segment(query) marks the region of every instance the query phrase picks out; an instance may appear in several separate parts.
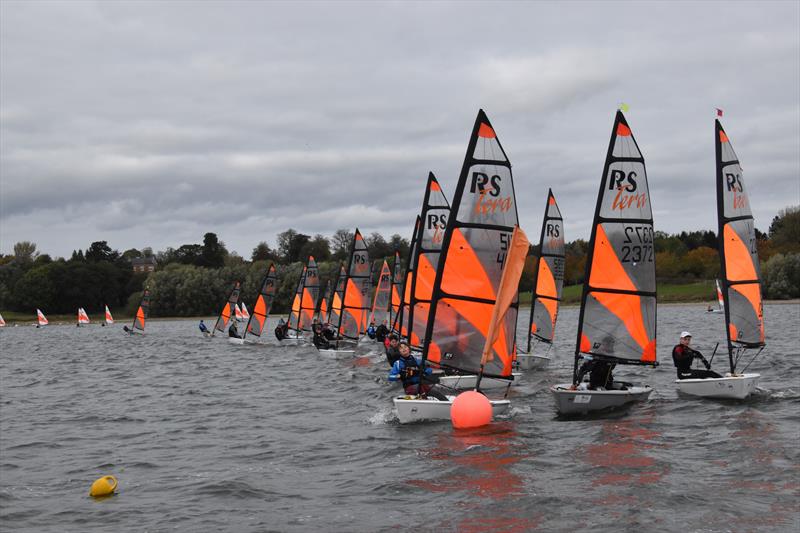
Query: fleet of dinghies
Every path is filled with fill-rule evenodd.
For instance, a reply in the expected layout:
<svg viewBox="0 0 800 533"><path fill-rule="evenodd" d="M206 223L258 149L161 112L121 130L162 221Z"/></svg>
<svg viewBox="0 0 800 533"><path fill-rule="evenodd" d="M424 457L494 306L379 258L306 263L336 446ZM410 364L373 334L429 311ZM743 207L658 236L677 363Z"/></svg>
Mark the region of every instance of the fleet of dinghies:
<svg viewBox="0 0 800 533"><path fill-rule="evenodd" d="M432 381L446 391L499 389L501 396L489 400L494 415L509 410L508 387L522 376L521 370L542 370L549 364L564 283L565 257L564 221L552 190L548 190L533 271L530 313L522 352L517 340L518 285L531 246L520 226L511 164L487 115L478 111L451 204L433 173L429 173L405 261L396 250L392 265L383 259L373 291L373 271L366 243L357 227L347 257L322 291L316 258L309 256L296 284L282 342L295 344L306 339L316 344L323 330L330 341L320 354L353 355L369 324L385 324L393 334L404 339L419 358L420 376L433 371ZM623 407L646 400L652 392L650 385L613 381L601 387L579 382L589 367L611 368L632 365L656 366L656 284L653 215L644 158L624 114L617 110L602 175L591 229L572 367L572 380L549 387L559 415L579 415ZM765 347L763 309L754 222L738 159L718 119L715 125L717 206L721 278L717 282L718 313L724 314L729 371L724 377L675 380L679 393L702 397L743 399L754 391L760 375L744 371ZM277 268L271 263L263 275L250 313L241 298L241 282L234 281L210 335L227 332L231 344L255 343L263 336L278 288ZM448 419L455 395L428 395L421 379L415 393L394 396L393 402L400 423ZM145 288L128 333L143 334L149 314L150 291ZM87 313L78 308L77 326L91 323ZM37 309L37 327L49 323L41 310ZM737 372L741 359L755 351L741 372ZM107 305L104 325L115 323Z"/></svg>

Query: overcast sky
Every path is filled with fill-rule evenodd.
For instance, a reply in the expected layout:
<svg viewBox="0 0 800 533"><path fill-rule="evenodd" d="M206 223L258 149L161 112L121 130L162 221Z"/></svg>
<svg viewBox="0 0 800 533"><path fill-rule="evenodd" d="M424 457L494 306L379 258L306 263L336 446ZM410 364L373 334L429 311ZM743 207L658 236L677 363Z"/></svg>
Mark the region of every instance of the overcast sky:
<svg viewBox="0 0 800 533"><path fill-rule="evenodd" d="M800 203L800 2L455 3L99 2L3 2L0 13L0 252L10 253L15 242L27 239L52 256L64 256L99 239L120 250L150 246L156 250L199 242L209 230L247 259L259 240L274 245L276 234L290 227L309 234L330 234L342 227L410 236L429 169L436 174L449 198L454 190L477 109L485 109L512 164L521 223L530 235L538 235L548 187L552 187L565 219L567 241L588 236L614 113L620 101L629 104L628 120L645 158L657 231L716 229L713 123L717 106L724 110L723 124L742 163L758 229L766 230L779 209Z"/></svg>

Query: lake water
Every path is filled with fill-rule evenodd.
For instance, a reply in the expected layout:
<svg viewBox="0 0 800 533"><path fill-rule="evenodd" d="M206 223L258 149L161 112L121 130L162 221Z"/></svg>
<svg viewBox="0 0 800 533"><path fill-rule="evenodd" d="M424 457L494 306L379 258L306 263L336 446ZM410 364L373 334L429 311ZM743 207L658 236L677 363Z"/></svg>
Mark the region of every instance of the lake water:
<svg viewBox="0 0 800 533"><path fill-rule="evenodd" d="M311 347L279 347L270 330L265 346L232 346L224 339L202 339L193 321L150 321L145 337L129 337L116 327L6 327L0 333L0 531L424 531L497 532L553 531L598 528L615 531L798 531L800 523L800 305L765 305L768 348L747 370L762 373L759 392L745 402L690 399L676 395L670 353L681 329L693 331L696 347L708 355L724 334L722 315L706 313L704 304L659 307L659 368L617 367L616 377L644 379L656 388L649 401L620 414L573 421L557 419L547 385L570 379L578 308L562 309L552 365L545 372L528 372L510 394L511 414L480 430L454 430L448 422L400 425L392 411L391 399L400 386L386 382L388 366L374 344L355 357L323 358ZM119 478L119 495L96 501L86 495L93 480L108 473ZM724 372L728 355L716 354L713 367Z"/></svg>

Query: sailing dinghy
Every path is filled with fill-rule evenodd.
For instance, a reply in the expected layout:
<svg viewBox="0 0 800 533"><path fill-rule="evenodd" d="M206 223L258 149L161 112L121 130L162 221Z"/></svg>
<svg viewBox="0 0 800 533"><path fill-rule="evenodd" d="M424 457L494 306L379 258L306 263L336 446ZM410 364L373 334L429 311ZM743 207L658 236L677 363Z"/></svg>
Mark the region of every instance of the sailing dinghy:
<svg viewBox="0 0 800 533"><path fill-rule="evenodd" d="M37 314L37 322L36 327L38 327L48 325L49 321L41 310L37 308L36 310Z"/></svg>
<svg viewBox="0 0 800 533"><path fill-rule="evenodd" d="M756 373L737 373L736 368L740 358L750 350L758 350L750 362L761 353L765 346L762 293L760 286L761 280L754 222L748 196L742 176L742 169L729 139L720 122L716 119L715 126L716 177L719 251L721 265L722 289L729 361L729 372L722 378L688 379L676 380L678 391L690 395L715 398L744 399L754 391L761 375Z"/></svg>
<svg viewBox="0 0 800 533"><path fill-rule="evenodd" d="M718 305L716 309L711 306L709 306L707 311L710 313L724 313L724 300L719 278L715 280L717 300Z"/></svg>
<svg viewBox="0 0 800 533"><path fill-rule="evenodd" d="M298 324L298 330L305 333L309 333L313 334L314 316L316 312L317 303L319 299L320 286L318 266L314 257L309 255L303 279L303 285L300 303L300 310Z"/></svg>
<svg viewBox="0 0 800 533"><path fill-rule="evenodd" d="M437 266L432 281L422 348L421 371L433 363L442 368L475 375L479 386L483 377L511 380L517 312L516 294L497 331L497 339L491 344L492 358L484 357L484 350L497 297L504 265L518 217L510 163L485 113L480 110L474 124L452 205L446 222ZM399 396L393 399L400 423L427 420L449 420L453 396L444 402L430 397ZM494 415L504 412L511 406L509 400L490 400ZM430 276L417 273L417 285L422 280L431 282Z"/></svg>
<svg viewBox="0 0 800 533"><path fill-rule="evenodd" d="M240 297L241 286L239 281L235 281L224 304L212 330L212 338L218 331L224 334L228 334L229 324L232 320L236 321L236 316L237 304ZM236 344L242 344L243 340L239 337L229 337L229 342ZM235 325L231 323L231 328Z"/></svg>
<svg viewBox="0 0 800 533"><path fill-rule="evenodd" d="M150 297L150 293L148 288L144 288L140 302L140 303L134 316L132 327L130 329L125 326L125 331L130 334L144 334L146 321L149 317Z"/></svg>
<svg viewBox="0 0 800 533"><path fill-rule="evenodd" d="M355 346L359 340L366 332L368 315L370 311L369 300L369 294L371 287L371 276L369 256L366 244L360 232L356 227L347 270L341 271L334 297L334 311L338 313L338 321L336 325L337 338L331 341L332 349L318 349L321 354L351 355L355 354Z"/></svg>
<svg viewBox="0 0 800 533"><path fill-rule="evenodd" d="M105 305L105 324L108 325L112 325L114 324L114 320L112 315L107 305Z"/></svg>
<svg viewBox="0 0 800 533"><path fill-rule="evenodd" d="M265 328L277 287L277 279L276 270L273 263L271 263L260 285L259 293L253 306L253 311L249 316L242 338L243 343L255 343L253 337L260 338Z"/></svg>
<svg viewBox="0 0 800 533"><path fill-rule="evenodd" d="M87 313L86 312L83 308L78 308L77 317L77 326L79 327L82 325L86 325L90 324L90 320Z"/></svg>
<svg viewBox="0 0 800 533"><path fill-rule="evenodd" d="M644 159L622 112L617 111L597 200L588 254L582 296L574 360L573 382L577 379L579 361L592 358L618 364L656 365L656 292L652 213ZM646 385L617 385L612 389L587 390L583 384L563 383L550 387L558 412L563 415L581 414L620 407L633 402L646 400L653 389Z"/></svg>
<svg viewBox="0 0 800 533"><path fill-rule="evenodd" d="M552 347L563 286L565 258L565 244L563 220L551 188L548 195L540 239L539 256L533 281L530 317L527 338L527 353L517 353L517 361L520 369L542 368L548 366L550 359L549 353ZM539 344L543 344L547 347L543 354L533 353Z"/></svg>
<svg viewBox="0 0 800 533"><path fill-rule="evenodd" d="M1 314L0 315L0 327L5 327L6 325L6 323Z"/></svg>
<svg viewBox="0 0 800 533"><path fill-rule="evenodd" d="M282 343L295 344L299 341L302 341L302 333L299 328L303 290L303 286L307 267L304 265L301 272L295 292L287 322L286 336L281 341Z"/></svg>

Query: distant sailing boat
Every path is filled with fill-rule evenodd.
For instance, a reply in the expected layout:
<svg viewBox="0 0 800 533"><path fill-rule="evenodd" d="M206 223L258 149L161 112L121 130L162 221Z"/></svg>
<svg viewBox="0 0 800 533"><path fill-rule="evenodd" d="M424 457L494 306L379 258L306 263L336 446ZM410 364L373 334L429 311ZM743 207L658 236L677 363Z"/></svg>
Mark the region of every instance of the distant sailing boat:
<svg viewBox="0 0 800 533"><path fill-rule="evenodd" d="M124 330L130 334L144 334L146 321L149 317L150 297L150 293L148 288L144 288L141 299L133 320L132 328L124 327Z"/></svg>
<svg viewBox="0 0 800 533"><path fill-rule="evenodd" d="M239 281L235 281L224 304L212 330L212 337L215 336L217 331L224 333L228 332L228 325L231 320L235 320L236 316L237 303L239 302L241 286ZM238 343L241 339L237 337L228 337L235 340L231 342Z"/></svg>
<svg viewBox="0 0 800 533"><path fill-rule="evenodd" d="M254 342L247 336L254 337L260 337L264 330L270 312L277 288L277 279L276 270L273 263L271 263L260 285L259 293L253 306L253 312L249 316L248 322L242 335L243 342Z"/></svg>
<svg viewBox="0 0 800 533"><path fill-rule="evenodd" d="M597 200L584 279L573 370L573 383L577 380L578 366L581 360L596 359L618 364L656 365L656 291L652 212L644 160L633 135L622 113L617 111ZM652 391L651 386L626 386L622 388L587 390L576 389L571 382L550 387L560 414L578 414L618 407L633 402L646 400Z"/></svg>
<svg viewBox="0 0 800 533"><path fill-rule="evenodd" d="M368 314L370 310L369 299L369 294L371 287L371 277L369 256L366 245L360 232L356 229L353 240L347 269L341 273L339 282L334 300L334 310L339 312L336 327L338 336L332 343L335 349L319 349L320 353L353 354L355 346L359 339L366 331ZM337 310L337 298L340 298L340 306ZM339 297L339 283L343 291Z"/></svg>
<svg viewBox="0 0 800 533"><path fill-rule="evenodd" d="M37 316L37 327L44 326L48 324L48 320L40 309L36 308Z"/></svg>
<svg viewBox="0 0 800 533"><path fill-rule="evenodd" d="M309 255L303 279L303 284L301 296L299 320L298 329L303 332L313 332L313 322L319 296L320 286L318 266L314 257Z"/></svg>
<svg viewBox="0 0 800 533"><path fill-rule="evenodd" d="M0 315L0 327L5 327L6 325L6 323L1 314Z"/></svg>
<svg viewBox="0 0 800 533"><path fill-rule="evenodd" d="M105 307L105 324L110 325L114 324L114 320L112 315L107 305Z"/></svg>
<svg viewBox="0 0 800 533"><path fill-rule="evenodd" d="M689 379L677 380L678 391L688 394L705 397L744 399L756 388L760 375L756 373L736 373L739 358L749 350L758 349L751 362L761 353L765 346L762 293L760 286L761 280L754 221L738 158L720 122L716 119L715 127L716 177L719 251L721 264L722 286L730 372L723 378Z"/></svg>
<svg viewBox="0 0 800 533"><path fill-rule="evenodd" d="M549 353L552 346L563 286L565 258L565 241L563 220L551 188L548 195L542 227L539 246L540 251L531 292L531 308L527 338L527 353L518 353L517 358L520 368L526 369L546 367L550 361ZM540 342L548 345L544 354L534 354L533 351Z"/></svg>
<svg viewBox="0 0 800 533"><path fill-rule="evenodd" d="M238 302L234 309L235 319L238 321L243 321L244 317L241 306Z"/></svg>
<svg viewBox="0 0 800 533"><path fill-rule="evenodd" d="M374 323L377 325L384 322L388 328L390 325L389 321L391 312L392 294L393 287L392 284L392 272L387 263L384 259L379 276L368 323Z"/></svg>
<svg viewBox="0 0 800 533"><path fill-rule="evenodd" d="M421 373L430 362L446 368L477 375L478 385L483 375L511 381L517 313L516 286L508 310L502 313L500 327L491 325L513 231L518 221L511 166L486 115L480 110L475 121L451 208L447 217L435 276L421 272L415 272L417 286L430 283L430 302L427 306L427 318L422 347ZM448 402L420 396L415 398L400 396L393 399L401 423L423 420L449 420L453 396ZM507 400L491 400L493 413L498 414L507 410L511 403ZM491 357L483 355L491 329L496 329L496 338L487 349Z"/></svg>
<svg viewBox="0 0 800 533"><path fill-rule="evenodd" d="M281 341L297 341L303 338L300 329L301 307L302 303L303 289L307 266L304 265L301 272L298 282L287 322L288 329L286 331L286 337Z"/></svg>
<svg viewBox="0 0 800 533"><path fill-rule="evenodd" d="M715 282L716 291L718 306L715 310L710 304L707 311L711 313L724 313L724 300L722 290L719 279L716 279Z"/></svg>
<svg viewBox="0 0 800 533"><path fill-rule="evenodd" d="M77 326L86 325L88 325L90 322L88 315L85 310L81 307L82 308L78 308L77 317Z"/></svg>

